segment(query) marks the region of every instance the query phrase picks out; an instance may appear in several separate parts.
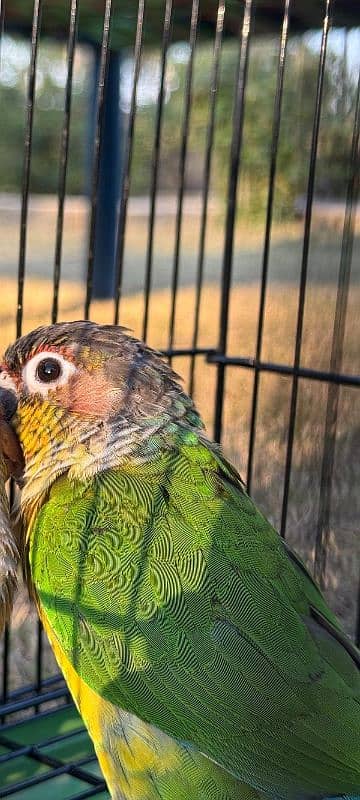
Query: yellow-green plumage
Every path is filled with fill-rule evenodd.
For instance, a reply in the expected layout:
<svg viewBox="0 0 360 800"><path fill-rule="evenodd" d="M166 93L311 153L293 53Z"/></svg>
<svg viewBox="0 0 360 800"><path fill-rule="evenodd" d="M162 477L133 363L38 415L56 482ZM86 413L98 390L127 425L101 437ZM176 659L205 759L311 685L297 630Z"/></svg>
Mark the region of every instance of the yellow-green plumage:
<svg viewBox="0 0 360 800"><path fill-rule="evenodd" d="M235 471L223 460L217 448L204 438L192 405L156 357L136 343L134 357L117 364L108 385L120 387L119 410L107 412L106 425L96 428L96 414L84 421L94 431L86 445L86 427L80 413L64 410L67 395L58 390L37 405L33 396L30 415L26 392L20 397L17 428L29 464L24 509L29 521L27 538L31 580L41 615L59 662L91 733L114 800L141 800L312 800L344 796L360 799L360 655L347 639L308 573L248 497ZM31 485L38 487L42 453L27 442L37 406L50 420L52 403L56 409L56 445L42 445L50 464L42 490L31 494ZM71 334L71 325L60 327L61 343ZM57 334L52 327L40 332L40 341ZM56 471L50 457L66 464L66 469ZM86 370L86 359L80 349L76 359ZM74 414L78 426L74 444L74 425L67 420ZM11 350L8 364L15 370L16 360ZM91 359L86 383L91 393ZM143 358L138 372L133 365ZM106 329L106 337L119 336ZM113 369L110 355L106 367ZM125 405L123 383L127 388Z"/></svg>
<svg viewBox="0 0 360 800"><path fill-rule="evenodd" d="M37 595L55 636L81 678L102 697L200 751L259 791L278 797L319 796L356 791L360 784L360 753L356 734L360 729L359 673L349 653L319 625L310 608L316 609L337 629L336 623L311 580L290 559L281 540L213 454L200 441L180 446L142 468L129 467L100 474L88 485L69 485L65 478L55 485L31 532L30 565ZM242 797L233 780L218 766L223 797ZM205 785L201 796L197 789L187 797L206 797ZM210 797L218 796L213 788Z"/></svg>

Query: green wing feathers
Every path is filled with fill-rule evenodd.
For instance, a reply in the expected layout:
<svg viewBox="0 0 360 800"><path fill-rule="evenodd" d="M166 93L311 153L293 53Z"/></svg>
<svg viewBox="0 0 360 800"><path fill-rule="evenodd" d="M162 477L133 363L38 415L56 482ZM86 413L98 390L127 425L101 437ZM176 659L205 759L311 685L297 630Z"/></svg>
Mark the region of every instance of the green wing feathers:
<svg viewBox="0 0 360 800"><path fill-rule="evenodd" d="M39 601L61 646L81 676L97 693L197 752L205 754L231 782L237 779L252 787L247 796L253 799L257 791L272 798L318 798L360 791L360 680L358 652L347 640L308 573L247 496L238 477L215 450L195 434L179 434L173 448L143 466L131 465L99 474L90 484L69 484L65 477L55 484L34 525L30 541L31 575ZM224 792L223 797L246 797Z"/></svg>

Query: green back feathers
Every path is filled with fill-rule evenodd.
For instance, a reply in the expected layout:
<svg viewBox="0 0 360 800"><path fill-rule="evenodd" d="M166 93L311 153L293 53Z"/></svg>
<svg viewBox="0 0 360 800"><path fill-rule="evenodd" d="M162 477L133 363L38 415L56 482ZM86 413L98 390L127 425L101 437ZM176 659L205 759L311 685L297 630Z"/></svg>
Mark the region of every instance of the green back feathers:
<svg viewBox="0 0 360 800"><path fill-rule="evenodd" d="M30 543L31 572L38 598L59 642L83 679L99 694L206 755L253 788L275 798L314 798L358 791L360 784L360 681L355 648L347 644L336 621L302 564L288 554L285 544L251 502L231 468L195 433L179 433L177 442L165 452L154 451L153 460L142 466L132 464L97 475L89 484L69 484L65 477L55 484L33 527Z"/></svg>

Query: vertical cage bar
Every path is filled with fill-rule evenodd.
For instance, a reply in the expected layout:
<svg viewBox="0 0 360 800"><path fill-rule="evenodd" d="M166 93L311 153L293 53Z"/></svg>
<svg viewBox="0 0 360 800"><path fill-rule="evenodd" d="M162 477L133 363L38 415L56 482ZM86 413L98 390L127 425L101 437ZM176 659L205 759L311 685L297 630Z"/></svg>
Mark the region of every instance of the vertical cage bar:
<svg viewBox="0 0 360 800"><path fill-rule="evenodd" d="M71 0L69 30L67 49L67 75L65 91L64 118L61 138L58 186L58 207L55 248L53 279L53 299L51 315L51 323L56 322L58 314L58 300L61 269L62 239L63 235L64 209L69 143L69 137L71 113L72 84L74 57L78 17L78 0ZM37 625L36 677L35 682L37 691L41 692L42 684L43 646L43 628L39 619ZM40 707L38 704L35 708L35 714L39 713Z"/></svg>
<svg viewBox="0 0 360 800"><path fill-rule="evenodd" d="M298 368L300 364L306 290L313 201L320 122L328 36L330 25L330 15L333 5L332 0L326 0L321 42L313 126L311 145L307 191L300 282L294 360L294 368ZM297 406L298 386L298 378L295 374L293 379L290 405L289 426L284 479L284 488L280 529L281 535L285 537L290 484L291 470Z"/></svg>
<svg viewBox="0 0 360 800"><path fill-rule="evenodd" d="M233 115L233 126L228 184L226 223L223 260L219 342L218 349L221 354L226 354L228 330L230 294L232 271L233 251L236 217L237 195L242 145L246 86L248 69L249 51L253 4L252 0L245 0L244 14L240 37L240 47L237 74L236 92ZM219 363L217 369L217 379L215 409L214 434L216 442L221 440L225 378L225 363Z"/></svg>
<svg viewBox="0 0 360 800"><path fill-rule="evenodd" d="M93 158L91 190L91 203L88 252L86 284L86 293L84 311L84 318L89 320L89 315L93 286L94 254L96 227L96 221L98 197L98 191L100 167L100 158L104 112L105 88L109 56L109 48L110 30L112 10L112 0L106 0L105 5L101 50L97 99L97 104Z"/></svg>
<svg viewBox="0 0 360 800"><path fill-rule="evenodd" d="M2 664L3 668L2 679L1 704L3 705L7 702L8 694L9 661L10 653L10 628L9 624L6 624L4 629L3 640L3 647ZM0 721L3 722L5 717L1 716Z"/></svg>
<svg viewBox="0 0 360 800"><path fill-rule="evenodd" d="M359 577L359 581L357 599L357 614L355 632L355 641L356 645L360 648L360 575Z"/></svg>
<svg viewBox="0 0 360 800"><path fill-rule="evenodd" d="M262 347L268 275L274 196L281 118L286 53L289 31L289 20L291 4L291 0L285 0L284 12L279 46L277 70L277 80L274 104L269 177L269 184L267 201L261 283L256 346L256 362L260 361ZM247 491L251 492L254 450L255 444L257 411L260 375L259 369L255 367L252 401L247 472Z"/></svg>
<svg viewBox="0 0 360 800"><path fill-rule="evenodd" d="M3 639L3 654L2 661L3 669L2 682L1 703L4 704L7 702L9 690L9 669L10 659L11 637L11 619L10 622L5 624ZM10 478L9 495L9 504L11 510L14 506L15 494L15 486L14 479ZM5 716L0 716L1 723L5 720Z"/></svg>
<svg viewBox="0 0 360 800"><path fill-rule="evenodd" d="M219 0L218 6L211 75L210 80L209 103L209 112L206 145L203 180L202 203L197 271L193 337L192 338L192 349L197 348L199 329L201 294L203 280L205 249L205 241L207 225L208 205L214 136L215 124L215 115L219 76L221 51L225 10L225 0ZM189 392L191 396L194 392L195 370L195 355L191 355Z"/></svg>
<svg viewBox="0 0 360 800"><path fill-rule="evenodd" d="M23 172L21 206L18 269L18 283L16 325L16 337L20 336L22 331L23 309L23 300L26 262L27 227L30 180L35 93L36 81L36 71L41 20L42 0L34 0L31 39L30 62L29 67L27 93L27 107L25 129ZM6 626L4 640L2 702L6 702L8 691L9 663L10 651L10 629ZM41 636L38 631L37 638L37 654L41 649L42 645ZM13 483L10 488L10 503L13 504L14 494L14 488Z"/></svg>
<svg viewBox="0 0 360 800"><path fill-rule="evenodd" d="M356 209L359 192L359 141L360 119L360 78L359 76L357 92L347 192L337 293L330 362L330 371L337 373L341 372L348 298L349 294L352 254L354 241ZM331 495L335 455L337 423L340 388L337 384L329 384L327 396L327 402L321 475L319 509L316 534L314 574L323 589L325 584L326 558L330 529Z"/></svg>
<svg viewBox="0 0 360 800"><path fill-rule="evenodd" d="M5 0L0 0L0 69L1 71L1 67L2 61L1 63L2 51L2 40L4 32L5 9Z"/></svg>
<svg viewBox="0 0 360 800"><path fill-rule="evenodd" d="M171 292L171 306L169 328L168 346L170 350L174 343L175 323L176 307L179 273L180 251L183 211L183 206L185 186L185 174L188 144L188 138L192 97L192 86L194 59L198 25L199 13L199 0L192 0L192 8L191 13L189 42L190 52L186 75L184 105L184 111L181 136L181 140L179 164L179 179L175 233L175 242L172 279ZM171 363L171 356L168 361Z"/></svg>
<svg viewBox="0 0 360 800"><path fill-rule="evenodd" d="M10 630L8 624L6 624L4 629L3 640L3 651L2 664L3 668L1 694L1 704L6 703L8 692L8 670L10 650ZM1 71L2 46L2 42L4 30L5 8L5 0L0 0L0 69ZM3 721L3 717L1 717L1 721Z"/></svg>
<svg viewBox="0 0 360 800"><path fill-rule="evenodd" d="M53 280L53 300L51 316L52 323L56 322L58 314L58 303L61 268L62 245L64 217L64 206L66 190L66 185L69 145L69 140L71 113L72 89L74 58L78 18L78 0L71 0L69 31L67 50L67 75L65 91L64 116L60 149L59 176L58 181L58 207L55 250Z"/></svg>
<svg viewBox="0 0 360 800"><path fill-rule="evenodd" d="M133 148L134 131L136 112L137 89L140 71L143 40L143 31L145 8L145 0L139 0L138 8L136 34L134 52L134 70L129 119L125 147L124 165L122 179L122 187L120 201L118 225L115 264L116 275L115 294L114 324L119 324L119 317L122 288L124 254L126 222L127 216L127 210L130 186L130 177Z"/></svg>
<svg viewBox="0 0 360 800"><path fill-rule="evenodd" d="M41 691L42 685L42 674L43 652L43 630L41 622L39 618L38 618L36 623L37 637L36 659L35 680L35 686L38 693ZM34 709L34 713L38 714L40 709L39 705L36 705Z"/></svg>
<svg viewBox="0 0 360 800"><path fill-rule="evenodd" d="M42 0L34 0L34 5L31 38L31 51L27 92L27 114L25 130L23 176L21 207L19 253L18 266L18 293L17 300L16 333L17 337L21 335L23 314L23 301L26 259L27 227L29 193L33 127L34 106L35 94L36 72L42 3Z"/></svg>
<svg viewBox="0 0 360 800"><path fill-rule="evenodd" d="M150 293L151 289L153 258L154 232L156 201L158 182L158 175L160 159L161 131L165 90L165 81L167 57L167 53L170 40L173 8L173 0L166 0L164 19L161 58L161 68L160 79L155 126L155 135L152 159L151 184L150 187L150 210L145 273L144 300L144 312L142 337L145 341L147 335L149 316Z"/></svg>

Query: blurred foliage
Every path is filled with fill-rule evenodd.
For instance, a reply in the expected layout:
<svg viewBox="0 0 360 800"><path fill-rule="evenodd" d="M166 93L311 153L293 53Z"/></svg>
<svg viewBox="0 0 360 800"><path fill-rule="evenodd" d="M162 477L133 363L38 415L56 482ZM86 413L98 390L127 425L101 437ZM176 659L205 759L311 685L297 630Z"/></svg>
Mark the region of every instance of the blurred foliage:
<svg viewBox="0 0 360 800"><path fill-rule="evenodd" d="M314 114L318 63L318 53L307 37L293 37L289 43L285 79L277 167L275 212L280 218L293 213L295 197L305 194ZM251 49L244 121L239 203L243 213L263 216L266 203L276 82L277 40L269 36L254 39ZM316 180L316 193L328 197L342 197L345 192L354 113L356 86L344 66L343 57L329 49L324 82ZM56 192L66 73L66 51L63 45L42 43L39 51L31 176L31 189L35 192ZM5 37L0 81L0 100L3 111L0 135L0 191L19 191L21 184L29 47L25 42ZM179 42L169 49L161 139L160 189L173 192L177 187L184 107L184 94L188 65L188 46ZM133 193L148 193L150 182L156 108L160 74L159 52L146 48L139 82L132 169L131 189ZM74 74L69 164L67 187L69 193L82 193L86 184L90 84L92 52L82 45L77 52ZM212 191L220 198L225 198L229 165L233 102L237 75L238 45L229 39L223 44L212 165ZM201 189L209 109L209 88L212 65L211 44L200 41L195 58L192 92L193 98L187 148L187 188L192 191ZM121 98L125 128L129 104L133 65L130 57L123 59Z"/></svg>
<svg viewBox="0 0 360 800"><path fill-rule="evenodd" d="M289 41L277 159L276 198L275 210L280 218L293 213L295 198L306 193L317 84L318 54L302 36ZM244 120L239 199L239 206L246 214L264 216L267 196L275 93L278 43L274 36L253 40L250 56ZM345 73L343 57L329 50L325 72L316 179L316 193L324 197L345 197L356 99L356 86L351 75ZM238 46L228 41L223 47L217 104L213 162L212 189L218 196L225 197L228 179L233 105L237 74ZM204 46L198 48L194 69L193 94L187 157L187 187L191 190L199 189L202 183L206 133L209 111L209 85L212 62L211 48ZM177 183L187 65L170 58L168 74L169 98L165 106L162 133L162 160L159 180L162 187L171 190ZM134 154L132 187L134 192L145 191L150 179L152 149L155 106L145 106L138 113Z"/></svg>
<svg viewBox="0 0 360 800"><path fill-rule="evenodd" d="M31 191L39 193L52 193L57 191L61 132L63 122L64 92L66 77L66 49L63 45L42 43L39 50L36 87L36 100L34 114L31 168ZM5 36L2 45L2 53L0 77L0 106L2 110L0 132L0 191L17 192L21 189L25 128L27 109L26 97L30 51L28 43L20 39ZM87 48L81 48L77 54L74 72L71 123L71 132L68 174L68 193L82 193L84 188L84 176L86 165L86 134L88 118L88 107L90 55Z"/></svg>
<svg viewBox="0 0 360 800"><path fill-rule="evenodd" d="M129 46L129 42L134 40L138 14L138 3L132 1L125 3L121 0L113 0L111 19L111 45L114 51ZM86 0L86 3L79 3L78 35L80 41L100 44L102 39L104 15L104 0ZM65 38L68 34L70 7L70 0L47 0L43 3L41 19L41 32L47 36ZM7 5L5 18L7 27L13 30L22 31L26 36L30 35L32 25L34 4L32 0L12 0ZM145 28L144 32L148 42L153 44L159 41L163 24L165 0L148 0L144 14ZM184 39L184 32L187 31L191 14L191 4L186 0L173 0L173 40ZM216 18L218 5L217 0L205 0L201 3L199 16L200 24L211 35ZM242 18L240 13L238 0L227 0L224 32L237 33ZM295 15L294 23L304 28L309 27L318 21L319 15L312 7L312 0L305 0L301 0L301 12ZM265 10L265 24L269 25L266 10L269 0L260 0L258 15L261 19L263 7ZM353 19L352 8L345 8L344 25L351 25Z"/></svg>
<svg viewBox="0 0 360 800"><path fill-rule="evenodd" d="M138 10L138 3L131 0L126 3L121 0L113 0L112 5L111 40L113 49L119 49L127 46L134 36ZM41 31L47 36L67 37L69 24L70 0L47 0L43 3L41 19ZM79 37L81 41L101 42L103 28L104 0L87 0L79 5ZM293 31L309 30L321 27L323 20L324 9L322 4L309 0L292 0L290 11L290 23ZM13 0L7 3L5 18L7 27L21 31L29 37L32 25L34 4L33 0ZM255 20L257 31L267 32L272 29L276 30L283 13L283 0L257 0ZM145 28L149 43L157 42L163 21L165 0L147 0L145 12ZM173 0L173 39L182 40L191 14L191 3L187 0ZM336 24L340 27L345 26L349 28L358 24L358 0L336 0ZM236 35L242 20L241 13L243 4L236 0L226 0L226 13L224 19L224 31ZM200 0L199 16L201 27L211 35L215 23L218 5L217 0Z"/></svg>

